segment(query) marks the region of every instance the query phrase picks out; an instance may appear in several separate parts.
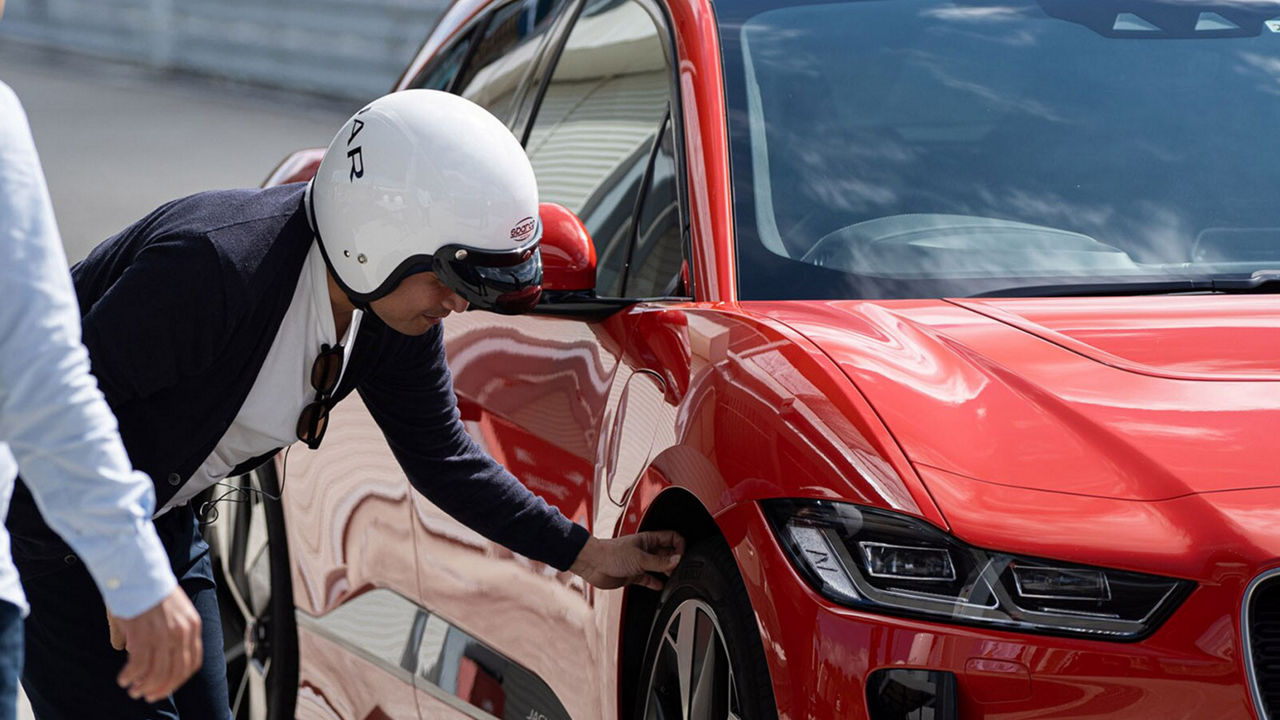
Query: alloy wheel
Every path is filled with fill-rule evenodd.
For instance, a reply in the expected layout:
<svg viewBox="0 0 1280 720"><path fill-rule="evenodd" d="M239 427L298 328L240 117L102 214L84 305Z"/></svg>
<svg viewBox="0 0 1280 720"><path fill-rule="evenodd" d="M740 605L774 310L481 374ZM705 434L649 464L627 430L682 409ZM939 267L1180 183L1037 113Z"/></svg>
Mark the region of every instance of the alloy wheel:
<svg viewBox="0 0 1280 720"><path fill-rule="evenodd" d="M725 639L714 610L706 603L697 599L688 599L681 603L668 619L650 669L643 718L647 720L741 720L742 716L733 666Z"/></svg>

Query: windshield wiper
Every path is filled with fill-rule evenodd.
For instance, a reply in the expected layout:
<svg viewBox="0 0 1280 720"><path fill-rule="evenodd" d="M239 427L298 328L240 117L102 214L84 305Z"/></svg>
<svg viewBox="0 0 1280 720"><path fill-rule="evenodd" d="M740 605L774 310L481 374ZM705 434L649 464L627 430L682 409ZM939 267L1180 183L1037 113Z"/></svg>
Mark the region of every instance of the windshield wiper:
<svg viewBox="0 0 1280 720"><path fill-rule="evenodd" d="M1080 296L1125 296L1194 293L1224 293L1229 294L1280 293L1280 270L1260 270L1249 276L1217 277L1195 277L1128 282L1094 282L1010 287L975 294L971 297L1057 297Z"/></svg>

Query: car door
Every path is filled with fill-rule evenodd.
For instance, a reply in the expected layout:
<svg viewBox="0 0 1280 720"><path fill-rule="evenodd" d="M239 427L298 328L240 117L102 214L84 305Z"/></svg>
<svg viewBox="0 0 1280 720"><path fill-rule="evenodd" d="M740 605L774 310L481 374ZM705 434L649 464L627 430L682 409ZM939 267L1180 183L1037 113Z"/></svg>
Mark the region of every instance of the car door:
<svg viewBox="0 0 1280 720"><path fill-rule="evenodd" d="M647 295L666 295L680 290L682 219L676 192L676 156L669 115L673 103L669 32L656 7L633 0L588 0L554 48L556 59L512 117L530 117L525 146L538 178L541 200L561 204L579 216L594 240L599 259L597 293L621 310L603 315L541 313L512 317L470 311L445 322L450 364L463 420L474 437L531 489L597 535L610 536L618 524L621 504L643 465L655 429L618 412L626 403L659 400L664 386L651 372L636 374L636 363L626 349L636 331L634 309L622 301L631 285ZM608 634L617 623L617 603L601 604L599 595L575 577L515 556L462 528L419 497L414 505L423 604L485 652L494 652L529 673L521 682L543 682L570 718L607 718L615 716L615 659ZM556 717L542 708L509 704L515 689L499 683L506 699L501 717ZM477 98L502 96L475 89Z"/></svg>

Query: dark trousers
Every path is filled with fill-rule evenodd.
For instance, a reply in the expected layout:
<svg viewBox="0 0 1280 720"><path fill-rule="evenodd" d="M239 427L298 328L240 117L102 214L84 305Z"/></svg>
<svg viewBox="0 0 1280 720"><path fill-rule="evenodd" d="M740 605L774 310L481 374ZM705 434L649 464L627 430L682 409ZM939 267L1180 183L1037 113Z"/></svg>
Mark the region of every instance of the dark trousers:
<svg viewBox="0 0 1280 720"><path fill-rule="evenodd" d="M208 547L200 535L192 512L186 507L174 509L156 521L156 527L168 552L176 576L202 618L204 655L202 668L172 696L154 704L131 698L115 681L127 658L127 653L111 648L105 607L97 588L87 570L74 556L18 563L31 611L25 623L26 659L21 681L38 720L231 720L221 626Z"/></svg>
<svg viewBox="0 0 1280 720"><path fill-rule="evenodd" d="M20 608L12 603L0 600L0 720L15 720L16 713L18 680L23 666L23 622Z"/></svg>

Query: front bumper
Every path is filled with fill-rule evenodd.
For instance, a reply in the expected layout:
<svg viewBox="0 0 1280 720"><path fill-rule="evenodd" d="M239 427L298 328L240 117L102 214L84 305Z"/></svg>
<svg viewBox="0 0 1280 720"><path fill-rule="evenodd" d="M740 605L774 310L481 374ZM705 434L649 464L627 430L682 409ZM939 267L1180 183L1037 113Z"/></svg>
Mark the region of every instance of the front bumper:
<svg viewBox="0 0 1280 720"><path fill-rule="evenodd" d="M1240 607L1248 581L1264 568L1248 568L1199 585L1164 625L1141 642L1121 643L1004 632L877 615L836 605L813 592L790 564L757 504L744 502L717 517L733 549L758 618L781 718L871 718L867 696L867 682L877 670L909 667L953 674L959 718L1198 718L1254 720L1255 715L1241 651Z"/></svg>

